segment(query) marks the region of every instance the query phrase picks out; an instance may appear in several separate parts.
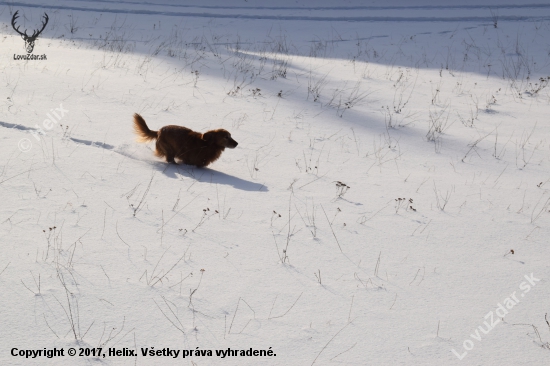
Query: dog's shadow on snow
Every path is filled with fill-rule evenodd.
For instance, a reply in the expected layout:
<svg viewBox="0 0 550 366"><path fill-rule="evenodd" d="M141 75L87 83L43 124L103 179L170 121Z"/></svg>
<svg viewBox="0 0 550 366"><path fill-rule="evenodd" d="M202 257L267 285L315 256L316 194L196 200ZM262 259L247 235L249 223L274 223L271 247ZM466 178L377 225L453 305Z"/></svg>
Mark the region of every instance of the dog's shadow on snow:
<svg viewBox="0 0 550 366"><path fill-rule="evenodd" d="M246 191L255 191L268 192L268 187L263 184L253 182L218 171L208 168L196 168L196 167L183 164L164 164L158 168L160 168L165 176L178 179L182 176L192 179L198 182L204 182L208 183L233 186L234 188Z"/></svg>

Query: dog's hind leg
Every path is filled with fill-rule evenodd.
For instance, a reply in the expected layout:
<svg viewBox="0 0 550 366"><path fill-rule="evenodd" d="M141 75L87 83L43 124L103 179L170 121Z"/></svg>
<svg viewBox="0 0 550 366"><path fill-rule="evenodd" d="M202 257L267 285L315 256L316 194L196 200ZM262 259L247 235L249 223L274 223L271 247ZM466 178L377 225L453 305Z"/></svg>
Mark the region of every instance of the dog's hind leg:
<svg viewBox="0 0 550 366"><path fill-rule="evenodd" d="M174 152L168 147L163 145L163 143L159 140L157 140L156 146L155 155L159 157L165 157L167 162L170 163L175 163L175 159L174 161L175 156Z"/></svg>
<svg viewBox="0 0 550 366"><path fill-rule="evenodd" d="M161 143L157 140L156 144L156 148L154 152L154 154L158 157L163 157L167 156L167 154Z"/></svg>
<svg viewBox="0 0 550 366"><path fill-rule="evenodd" d="M171 152L165 152L162 148L161 146L157 145L157 147L155 151L155 155L159 157L165 157L167 162L170 163L175 163L174 156L175 158L175 154Z"/></svg>
<svg viewBox="0 0 550 366"><path fill-rule="evenodd" d="M166 154L166 161L169 163L174 163L174 164L176 163L174 159L175 155L173 153L170 153Z"/></svg>

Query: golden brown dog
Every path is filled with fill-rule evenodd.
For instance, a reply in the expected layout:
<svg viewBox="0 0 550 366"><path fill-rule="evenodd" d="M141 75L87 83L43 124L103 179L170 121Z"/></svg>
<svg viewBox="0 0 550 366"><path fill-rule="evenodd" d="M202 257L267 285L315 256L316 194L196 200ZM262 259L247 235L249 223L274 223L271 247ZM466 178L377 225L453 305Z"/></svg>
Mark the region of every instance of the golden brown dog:
<svg viewBox="0 0 550 366"><path fill-rule="evenodd" d="M185 127L173 125L164 126L158 131L153 131L148 128L145 121L137 112L134 116L134 128L139 137L139 142L146 142L156 139L156 149L155 154L160 157L165 157L167 162L171 163L175 163L175 158L179 159L182 163L199 167L205 167L218 159L225 148L235 148L238 144L231 136L229 132L223 129L212 130L202 134L191 130Z"/></svg>

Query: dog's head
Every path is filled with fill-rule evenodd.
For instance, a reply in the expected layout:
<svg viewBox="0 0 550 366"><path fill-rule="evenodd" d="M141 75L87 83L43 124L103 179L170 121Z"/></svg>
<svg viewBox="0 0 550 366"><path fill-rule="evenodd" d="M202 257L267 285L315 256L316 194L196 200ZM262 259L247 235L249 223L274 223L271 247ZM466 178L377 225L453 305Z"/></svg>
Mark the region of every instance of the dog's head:
<svg viewBox="0 0 550 366"><path fill-rule="evenodd" d="M221 147L225 147L233 149L239 144L232 138L230 133L224 129L218 129L216 130L209 131L203 134L203 139L210 144L216 145Z"/></svg>

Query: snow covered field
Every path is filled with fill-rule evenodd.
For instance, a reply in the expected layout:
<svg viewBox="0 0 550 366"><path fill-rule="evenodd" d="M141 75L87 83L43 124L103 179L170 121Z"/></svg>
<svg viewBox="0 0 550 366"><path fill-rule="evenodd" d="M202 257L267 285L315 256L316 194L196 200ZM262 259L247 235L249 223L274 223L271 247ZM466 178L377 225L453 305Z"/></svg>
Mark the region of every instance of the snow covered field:
<svg viewBox="0 0 550 366"><path fill-rule="evenodd" d="M550 1L525 6L519 1L400 1L188 1L185 5L167 0L117 2L77 0L51 1L1 2L0 105L0 363L4 365L460 365L547 365L550 361L549 287L550 265ZM168 164L153 156L154 144L136 143L131 115L142 114L152 130L174 123L200 131L225 127L240 144L206 169ZM13 56L26 54L24 42L10 24L16 11L21 29L39 29L45 11L50 20L35 44L33 55L46 55L46 60L20 60ZM63 349L64 356L25 358L25 351ZM253 349L271 356L241 356L239 351ZM151 348L165 352L151 357ZM108 354L113 348L125 355Z"/></svg>

